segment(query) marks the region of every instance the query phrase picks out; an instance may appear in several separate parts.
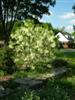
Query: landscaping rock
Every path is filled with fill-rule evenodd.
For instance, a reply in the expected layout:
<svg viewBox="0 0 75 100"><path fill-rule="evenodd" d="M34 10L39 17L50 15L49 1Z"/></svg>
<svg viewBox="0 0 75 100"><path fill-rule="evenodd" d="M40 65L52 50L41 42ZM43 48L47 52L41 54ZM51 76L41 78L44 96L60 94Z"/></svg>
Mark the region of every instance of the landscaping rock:
<svg viewBox="0 0 75 100"><path fill-rule="evenodd" d="M0 100L1 100L1 98L11 94L14 93L18 92L15 90L26 89L26 88L29 89L27 88L34 89L38 89L42 87L48 78L51 78L62 74L66 72L67 72L67 68L58 68L60 69L56 69L51 72L53 73L48 73L48 74L40 76L41 77L32 78L26 77L28 78L16 79L12 81L17 84L19 84L17 85L19 86L14 89L10 88L12 89L8 88L5 89L1 84L0 87Z"/></svg>
<svg viewBox="0 0 75 100"><path fill-rule="evenodd" d="M19 83L17 84L23 85L29 88L36 87L38 87L43 84L43 81L41 80L28 78L24 78L22 79L17 79L13 82Z"/></svg>
<svg viewBox="0 0 75 100"><path fill-rule="evenodd" d="M27 78L18 79L14 80L15 83L26 86L28 88L34 88L38 87L38 88L42 86L44 84L44 80L46 80L46 79L54 77L64 73L67 71L67 68L58 68L60 69L56 69L51 72L53 73L49 73L45 75L41 75L41 76L35 78L35 79L27 77Z"/></svg>

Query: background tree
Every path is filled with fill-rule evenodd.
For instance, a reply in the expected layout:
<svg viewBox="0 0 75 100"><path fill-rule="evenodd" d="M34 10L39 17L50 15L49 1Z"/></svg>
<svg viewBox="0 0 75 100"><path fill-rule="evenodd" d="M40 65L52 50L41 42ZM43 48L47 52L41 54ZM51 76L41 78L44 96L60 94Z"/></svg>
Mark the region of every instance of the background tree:
<svg viewBox="0 0 75 100"><path fill-rule="evenodd" d="M75 33L75 25L73 25L73 30Z"/></svg>
<svg viewBox="0 0 75 100"><path fill-rule="evenodd" d="M74 43L75 41L75 25L73 25L73 28L74 32L72 33L74 38ZM74 12L75 15L75 3L72 7L72 8Z"/></svg>
<svg viewBox="0 0 75 100"><path fill-rule="evenodd" d="M59 33L60 32L65 35L67 32L65 31L65 27L64 26L60 28L53 28L53 31L55 35Z"/></svg>
<svg viewBox="0 0 75 100"><path fill-rule="evenodd" d="M75 3L72 7L74 14L75 12Z"/></svg>
<svg viewBox="0 0 75 100"><path fill-rule="evenodd" d="M53 31L56 36L60 31L60 29L58 28L53 28Z"/></svg>
<svg viewBox="0 0 75 100"><path fill-rule="evenodd" d="M63 25L60 29L60 30L62 33L65 32L65 27Z"/></svg>
<svg viewBox="0 0 75 100"><path fill-rule="evenodd" d="M74 42L75 44L75 25L73 25L73 30L72 34Z"/></svg>
<svg viewBox="0 0 75 100"><path fill-rule="evenodd" d="M15 21L19 20L23 20L29 17L31 17L35 19L42 18L43 14L47 14L50 15L49 8L49 6L54 6L55 4L55 0L0 0L0 22L2 26L3 30L2 28L3 37L3 41L4 40L6 45L7 45L10 37L10 34L11 32Z"/></svg>

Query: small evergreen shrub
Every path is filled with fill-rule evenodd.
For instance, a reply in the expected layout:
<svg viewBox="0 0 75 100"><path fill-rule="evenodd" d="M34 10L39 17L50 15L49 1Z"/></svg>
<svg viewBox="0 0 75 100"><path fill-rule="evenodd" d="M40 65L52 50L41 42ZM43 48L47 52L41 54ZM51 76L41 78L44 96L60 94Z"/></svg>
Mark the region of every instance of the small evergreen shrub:
<svg viewBox="0 0 75 100"><path fill-rule="evenodd" d="M8 73L6 74L11 74L16 71L16 67L17 68L13 60L13 56L12 58L13 53L11 49L7 48L0 48L0 69L6 72Z"/></svg>
<svg viewBox="0 0 75 100"><path fill-rule="evenodd" d="M52 62L52 66L55 68L58 68L61 67L59 68L64 67L68 67L69 65L67 61L62 59L54 59Z"/></svg>

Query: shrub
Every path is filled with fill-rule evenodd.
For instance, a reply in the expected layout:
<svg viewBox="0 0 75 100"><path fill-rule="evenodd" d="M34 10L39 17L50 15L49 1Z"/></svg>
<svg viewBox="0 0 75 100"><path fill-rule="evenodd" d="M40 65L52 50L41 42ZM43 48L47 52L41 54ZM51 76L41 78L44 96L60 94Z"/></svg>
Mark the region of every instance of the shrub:
<svg viewBox="0 0 75 100"><path fill-rule="evenodd" d="M25 92L25 93L23 97L21 97L21 100L40 100L40 97L34 92L36 91L29 91Z"/></svg>
<svg viewBox="0 0 75 100"><path fill-rule="evenodd" d="M36 71L41 73L50 72L51 68L52 68L51 63L52 62L39 62L38 65L37 64L35 69Z"/></svg>
<svg viewBox="0 0 75 100"><path fill-rule="evenodd" d="M3 66L3 65L4 59L3 61L5 54L5 49L4 48L0 48L0 70Z"/></svg>
<svg viewBox="0 0 75 100"><path fill-rule="evenodd" d="M0 51L0 69L5 71L9 74L11 74L16 70L16 66L13 60L12 56L13 54L11 49L7 48L1 48Z"/></svg>
<svg viewBox="0 0 75 100"><path fill-rule="evenodd" d="M1 83L4 88L6 91L6 92L11 92L9 91L14 90L17 89L20 85L18 83L14 82L15 81L11 79L7 81ZM9 94L11 93L7 93Z"/></svg>
<svg viewBox="0 0 75 100"><path fill-rule="evenodd" d="M0 76L4 76L5 75L5 71L1 70L0 71Z"/></svg>
<svg viewBox="0 0 75 100"><path fill-rule="evenodd" d="M23 78L27 77L27 75L25 71L17 71L14 75L15 78Z"/></svg>
<svg viewBox="0 0 75 100"><path fill-rule="evenodd" d="M43 63L51 62L50 61L56 56L54 55L55 51L56 44L55 42L55 38L53 33L52 30L50 30L42 24L37 24L35 25L33 20L29 20L25 21L23 25L21 25L18 29L14 29L14 32L12 32L11 37L11 39L9 43L9 47L13 49L14 51L14 60L17 65L20 61L22 65L23 64L24 64L31 67L31 68L35 69L36 66L39 66L39 63L42 62L41 65L42 67Z"/></svg>
<svg viewBox="0 0 75 100"><path fill-rule="evenodd" d="M7 48L5 54L5 56L3 60L4 60L4 66L5 64L4 69L8 74L11 74L16 71L16 67L17 68L14 62L12 57L13 53L11 49Z"/></svg>
<svg viewBox="0 0 75 100"><path fill-rule="evenodd" d="M43 100L43 99L46 100L70 100L70 97L68 91L66 91L65 87L61 85L59 81L52 80L50 79L47 83L46 89L45 87L41 92L40 90L40 99ZM67 86L66 85L66 87L67 87Z"/></svg>
<svg viewBox="0 0 75 100"><path fill-rule="evenodd" d="M52 61L52 65L54 68L63 67L68 67L69 65L67 61L62 59L55 59Z"/></svg>

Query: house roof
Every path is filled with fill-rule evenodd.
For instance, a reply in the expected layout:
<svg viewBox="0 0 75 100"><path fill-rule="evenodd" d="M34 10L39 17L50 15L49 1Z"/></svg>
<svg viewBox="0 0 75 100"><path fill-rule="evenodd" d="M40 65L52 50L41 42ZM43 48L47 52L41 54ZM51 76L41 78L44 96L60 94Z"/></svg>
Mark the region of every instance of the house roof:
<svg viewBox="0 0 75 100"><path fill-rule="evenodd" d="M55 36L59 38L57 39L61 42L69 42L69 39L68 39L60 32Z"/></svg>

